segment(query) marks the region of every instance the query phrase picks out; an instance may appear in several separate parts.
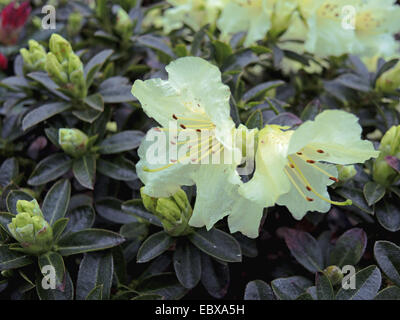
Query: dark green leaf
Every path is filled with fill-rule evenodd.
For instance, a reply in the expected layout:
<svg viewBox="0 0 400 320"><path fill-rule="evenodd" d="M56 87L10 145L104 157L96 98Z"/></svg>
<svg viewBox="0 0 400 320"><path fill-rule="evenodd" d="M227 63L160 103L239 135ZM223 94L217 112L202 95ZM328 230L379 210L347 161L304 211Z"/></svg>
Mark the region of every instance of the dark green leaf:
<svg viewBox="0 0 400 320"><path fill-rule="evenodd" d="M256 110L252 113L250 115L245 124L249 129L253 129L258 128L260 131L263 127L263 117L262 113L260 109L259 109L257 110Z"/></svg>
<svg viewBox="0 0 400 320"><path fill-rule="evenodd" d="M31 264L32 262L28 255L23 254L9 249L9 246L5 245L0 245L0 271L4 270L20 268L21 267Z"/></svg>
<svg viewBox="0 0 400 320"><path fill-rule="evenodd" d="M124 202L122 205L122 209L123 211L136 217L139 217L144 219L150 223L159 227L162 227L162 223L160 222L159 218L154 215L146 210L143 205L142 200L138 199L135 199Z"/></svg>
<svg viewBox="0 0 400 320"><path fill-rule="evenodd" d="M57 114L65 111L71 108L71 104L64 102L58 102L54 103L45 104L29 112L24 118L22 122L22 127L24 131L34 126L39 123L44 121L52 117Z"/></svg>
<svg viewBox="0 0 400 320"><path fill-rule="evenodd" d="M197 248L193 246L188 242L180 244L177 247L173 257L173 263L175 272L177 277L180 282L184 287L189 289L193 288L197 285L201 278L201 256Z"/></svg>
<svg viewBox="0 0 400 320"><path fill-rule="evenodd" d="M67 211L70 199L71 191L71 186L68 180L62 180L55 183L47 193L42 206L42 210L44 217L51 226L59 219L64 217Z"/></svg>
<svg viewBox="0 0 400 320"><path fill-rule="evenodd" d="M5 232L9 235L11 236L11 235L8 229L7 225L12 222L12 218L13 218L16 216L12 214L7 212L0 212L0 225Z"/></svg>
<svg viewBox="0 0 400 320"><path fill-rule="evenodd" d="M139 221L135 217L122 211L121 206L123 202L115 198L110 197L106 197L101 199L97 201L95 205L97 213L106 220L116 223L120 224L124 224Z"/></svg>
<svg viewBox="0 0 400 320"><path fill-rule="evenodd" d="M384 197L385 193L385 187L377 183L370 181L364 185L363 191L364 195L364 196L369 206L371 206L379 201Z"/></svg>
<svg viewBox="0 0 400 320"><path fill-rule="evenodd" d="M305 293L306 289L312 285L311 281L303 277L299 276L294 276L292 277L284 278L280 278L276 279L271 282L272 289L279 300L294 300L302 294Z"/></svg>
<svg viewBox="0 0 400 320"><path fill-rule="evenodd" d="M381 285L381 273L376 266L372 265L360 271L355 274L355 289L350 288L348 289L341 288L338 292L336 296L336 300L372 300L376 295Z"/></svg>
<svg viewBox="0 0 400 320"><path fill-rule="evenodd" d="M132 223L125 224L121 227L120 232L120 233L124 238L129 239L138 239L142 240L143 239L147 236L148 232L148 227L146 224L139 222L130 222Z"/></svg>
<svg viewBox="0 0 400 320"><path fill-rule="evenodd" d="M330 254L330 258L329 265L335 265L341 267L348 265L356 265L360 260L365 251L367 243L367 236L365 232L359 228L354 228L345 232L337 241L335 246L332 250Z"/></svg>
<svg viewBox="0 0 400 320"><path fill-rule="evenodd" d="M1 164L0 169L0 187L4 187L8 185L17 177L19 173L19 169L18 162L16 158L11 158L7 159Z"/></svg>
<svg viewBox="0 0 400 320"><path fill-rule="evenodd" d="M102 300L103 285L98 285L89 292L85 300Z"/></svg>
<svg viewBox="0 0 400 320"><path fill-rule="evenodd" d="M76 232L67 234L58 241L57 245L57 249L60 254L64 256L87 252L102 250L116 246L124 242L124 238L118 234L107 230L97 229L86 229Z"/></svg>
<svg viewBox="0 0 400 320"><path fill-rule="evenodd" d="M400 59L393 59L385 63L380 67L375 76L374 81L374 87L376 83L376 82L380 77L382 74L388 71L394 67L395 67L399 60Z"/></svg>
<svg viewBox="0 0 400 320"><path fill-rule="evenodd" d="M201 281L203 285L211 296L217 299L223 298L226 294L229 286L230 280L229 265L218 261L212 258L206 254L201 254L201 270L202 272Z"/></svg>
<svg viewBox="0 0 400 320"><path fill-rule="evenodd" d="M334 300L334 293L332 285L328 277L326 276L322 273L317 273L316 276L316 291L318 299L319 300Z"/></svg>
<svg viewBox="0 0 400 320"><path fill-rule="evenodd" d="M270 81L262 83L258 85L257 85L248 91L243 95L242 99L245 103L251 100L255 100L262 101L264 97L267 92L284 84L284 81L280 80L275 80L277 81Z"/></svg>
<svg viewBox="0 0 400 320"><path fill-rule="evenodd" d="M134 163L127 159L122 157L118 157L111 161L100 159L98 159L97 166L97 171L104 175L117 180L124 181L128 181L135 180L137 177L135 169Z"/></svg>
<svg viewBox="0 0 400 320"><path fill-rule="evenodd" d="M67 217L69 220L69 222L65 231L65 233L75 232L92 227L95 219L95 214L93 209L92 206L86 205L82 205L75 208L74 208L68 213Z"/></svg>
<svg viewBox="0 0 400 320"><path fill-rule="evenodd" d="M96 173L96 157L93 153L88 155L85 155L80 158L73 161L73 170L74 176L82 186L87 188L93 190L95 181Z"/></svg>
<svg viewBox="0 0 400 320"><path fill-rule="evenodd" d="M177 300L181 298L186 294L188 290L182 286L180 284L173 273L163 273L159 274L153 275L145 279L143 279L136 289L143 294L150 295L159 295L163 297L163 300Z"/></svg>
<svg viewBox="0 0 400 320"><path fill-rule="evenodd" d="M56 289L57 289L62 291L65 284L64 279L65 281L65 273L66 271L63 259L60 254L59 254L55 252L50 252L43 254L38 257L38 263L41 271L44 267L49 266L53 267L55 272ZM45 277L47 271L43 274Z"/></svg>
<svg viewBox="0 0 400 320"><path fill-rule="evenodd" d="M104 109L104 102L102 97L101 94L97 93L90 96L86 97L84 101L85 101L86 105L87 105L95 110L102 112Z"/></svg>
<svg viewBox="0 0 400 320"><path fill-rule="evenodd" d="M400 288L395 286L390 286L380 291L374 299L375 300L400 300Z"/></svg>
<svg viewBox="0 0 400 320"><path fill-rule="evenodd" d="M62 285L58 288L54 289L48 288L50 289L43 289L42 281L46 283L47 282L45 278L39 277L36 278L36 290L40 300L73 300L74 296L74 289L72 280L67 270L66 271L64 281Z"/></svg>
<svg viewBox="0 0 400 320"><path fill-rule="evenodd" d="M131 130L129 131L125 131L115 134L101 142L99 145L99 153L104 154L113 154L131 150L136 148L140 145L142 138L143 140L144 134L140 131Z"/></svg>
<svg viewBox="0 0 400 320"><path fill-rule="evenodd" d="M99 286L102 286L101 298L107 300L110 296L110 292L112 284L112 279L114 270L112 253L109 251L103 252L86 253L80 265L78 275L76 290L76 296L77 300L84 300L90 293L93 289Z"/></svg>
<svg viewBox="0 0 400 320"><path fill-rule="evenodd" d="M84 108L86 109L73 110L72 113L75 116L79 119L83 121L88 123L92 123L101 116L102 112L103 111L99 111L92 108Z"/></svg>
<svg viewBox="0 0 400 320"><path fill-rule="evenodd" d="M255 280L250 282L249 282L246 287L244 296L244 300L275 300L275 297L273 292L270 286L265 282L261 280Z"/></svg>
<svg viewBox="0 0 400 320"><path fill-rule="evenodd" d="M53 238L55 243L56 243L68 224L69 220L68 218L61 218L54 222L54 223L52 227L53 231Z"/></svg>
<svg viewBox="0 0 400 320"><path fill-rule="evenodd" d="M376 241L374 248L374 252L375 258L379 266L391 281L395 283L398 286L400 286L400 247L388 241Z"/></svg>
<svg viewBox="0 0 400 320"><path fill-rule="evenodd" d="M323 255L318 243L310 234L305 232L292 229L285 228L283 234L286 243L289 249L292 254L300 264L304 266L307 270L314 273L320 271L324 268L323 261Z"/></svg>
<svg viewBox="0 0 400 320"><path fill-rule="evenodd" d="M194 233L189 236L190 241L198 248L202 251L207 254L223 261L230 262L241 262L242 256L240 246L236 239L224 232L215 228L214 228L207 232L205 229L201 229Z"/></svg>
<svg viewBox="0 0 400 320"><path fill-rule="evenodd" d="M141 36L137 39L138 43L139 43L147 47L149 47L160 51L165 54L171 58L175 58L175 55L170 47L166 44L159 38L151 35L145 35Z"/></svg>
<svg viewBox="0 0 400 320"><path fill-rule="evenodd" d="M88 88L89 88L96 74L101 68L106 60L112 55L113 51L113 50L108 49L100 52L93 57L85 66L84 71L86 78L86 84Z"/></svg>
<svg viewBox="0 0 400 320"><path fill-rule="evenodd" d="M34 186L38 186L57 179L58 178L68 172L69 169L71 168L72 162L71 158L64 154L53 154L39 162L33 171L27 183Z"/></svg>
<svg viewBox="0 0 400 320"><path fill-rule="evenodd" d="M400 210L399 206L394 203L384 199L383 201L379 203L376 207L376 217L379 223L386 229L392 232L396 232L400 230Z"/></svg>
<svg viewBox="0 0 400 320"><path fill-rule="evenodd" d="M144 263L149 261L155 258L163 253L171 247L175 240L163 231L157 233L152 235L145 240L139 250L137 256L137 263Z"/></svg>

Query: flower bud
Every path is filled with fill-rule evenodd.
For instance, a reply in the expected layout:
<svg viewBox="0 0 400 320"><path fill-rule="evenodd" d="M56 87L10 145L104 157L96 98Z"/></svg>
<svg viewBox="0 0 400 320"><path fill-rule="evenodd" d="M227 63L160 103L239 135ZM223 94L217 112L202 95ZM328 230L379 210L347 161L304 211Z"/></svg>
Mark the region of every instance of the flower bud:
<svg viewBox="0 0 400 320"><path fill-rule="evenodd" d="M338 172L338 177L339 181L343 182L347 181L351 179L357 174L357 170L356 170L354 165L336 165Z"/></svg>
<svg viewBox="0 0 400 320"><path fill-rule="evenodd" d="M85 98L87 94L86 83L86 78L85 80L83 65L79 57L75 54L71 54L69 57L68 70L69 74L70 82L74 86L71 86L71 91L74 97L79 98Z"/></svg>
<svg viewBox="0 0 400 320"><path fill-rule="evenodd" d="M68 18L67 29L69 36L73 36L77 35L80 31L82 26L83 17L81 13L79 12L74 12L70 14Z"/></svg>
<svg viewBox="0 0 400 320"><path fill-rule="evenodd" d="M45 68L49 75L55 83L56 82L59 86L63 86L68 83L68 77L67 73L63 70L63 68L54 54L50 52L50 53L47 54Z"/></svg>
<svg viewBox="0 0 400 320"><path fill-rule="evenodd" d="M44 218L39 206L36 200L29 201L23 200L18 200L16 208L18 213L12 220L11 224L8 224L8 228L13 237L19 242L22 247L24 252L37 255L51 250L53 238L53 234L52 229L48 223Z"/></svg>
<svg viewBox="0 0 400 320"><path fill-rule="evenodd" d="M49 47L50 51L54 54L60 63L66 59L67 59L69 55L74 52L73 51L71 45L68 41L59 35L55 33L53 33L50 39L49 43Z"/></svg>
<svg viewBox="0 0 400 320"><path fill-rule="evenodd" d="M396 89L400 88L400 62L398 62L395 66L386 72L381 75L378 79L376 83L376 88L381 91L387 93L392 93L396 91Z"/></svg>
<svg viewBox="0 0 400 320"><path fill-rule="evenodd" d="M37 71L46 69L45 68L46 60L46 52L43 46L38 43L37 41L33 40L29 40L28 45L29 43L29 50L28 50L24 48L20 50L21 55L24 61L24 66L27 70L29 72Z"/></svg>
<svg viewBox="0 0 400 320"><path fill-rule="evenodd" d="M341 282L343 278L343 274L340 268L334 265L328 267L323 271L324 273L328 278L332 284L334 286L340 283L342 283Z"/></svg>
<svg viewBox="0 0 400 320"><path fill-rule="evenodd" d="M58 131L59 140L59 144L64 151L69 155L76 158L80 157L87 152L87 147L89 139L87 135L78 129L72 128L74 129L62 128Z"/></svg>
<svg viewBox="0 0 400 320"><path fill-rule="evenodd" d="M380 184L385 186L389 186L395 183L399 179L399 175L387 162L385 158L389 156L398 157L396 158L400 159L400 125L398 126L394 126L389 129L382 138L381 143L379 148L380 154L374 163L373 168L373 179Z"/></svg>
<svg viewBox="0 0 400 320"><path fill-rule="evenodd" d="M132 35L134 26L132 21L127 13L124 9L120 8L118 9L116 20L115 29L118 34L124 39L128 38Z"/></svg>
<svg viewBox="0 0 400 320"><path fill-rule="evenodd" d="M185 192L181 189L171 197L167 198L155 198L145 195L142 187L141 194L145 208L155 214L161 221L166 232L172 236L180 236L188 234L193 230L187 225L192 215L192 209L188 200Z"/></svg>

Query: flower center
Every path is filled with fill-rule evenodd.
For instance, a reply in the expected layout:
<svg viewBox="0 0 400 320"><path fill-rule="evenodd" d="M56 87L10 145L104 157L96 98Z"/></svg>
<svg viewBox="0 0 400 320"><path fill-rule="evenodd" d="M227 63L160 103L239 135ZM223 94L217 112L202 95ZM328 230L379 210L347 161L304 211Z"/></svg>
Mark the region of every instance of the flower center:
<svg viewBox="0 0 400 320"><path fill-rule="evenodd" d="M172 133L172 138L169 139L169 143L173 146L179 146L180 148L178 154L184 154L176 159L170 159L168 164L159 168L151 169L145 166L144 171L151 172L159 172L179 163L184 164L192 163L193 164L206 163L206 164L210 163L208 158L211 156L215 156L220 154L225 147L216 139L215 130L215 125L210 120L206 119L188 118L173 114L172 119L176 121L180 129L160 128L156 128L157 131L166 131ZM178 136L173 133L185 131L189 134L190 139L185 141L178 141Z"/></svg>

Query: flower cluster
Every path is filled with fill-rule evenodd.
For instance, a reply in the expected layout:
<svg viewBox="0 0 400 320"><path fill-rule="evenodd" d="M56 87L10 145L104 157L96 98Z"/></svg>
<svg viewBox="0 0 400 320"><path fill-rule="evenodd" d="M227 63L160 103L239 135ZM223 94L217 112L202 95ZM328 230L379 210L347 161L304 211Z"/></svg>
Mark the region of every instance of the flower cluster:
<svg viewBox="0 0 400 320"><path fill-rule="evenodd" d="M221 32L221 38L226 41L234 34L240 32L246 32L244 45L249 46L259 40L268 39L279 39L283 48L291 49L300 54L305 52L314 53L317 57L338 56L345 54L354 54L368 57L378 54L385 57L392 55L398 50L398 44L395 40L394 34L400 31L398 21L400 17L400 7L392 0L317 0L313 1L305 0L288 0L284 1L270 0L235 0L229 1L185 0L175 1L170 0L171 8L166 10L162 18L164 29L166 33L180 28L185 24L196 31L206 24L216 25Z"/></svg>
<svg viewBox="0 0 400 320"><path fill-rule="evenodd" d="M331 205L350 205L351 201L331 201L326 187L338 181L338 173L335 164L346 165L363 162L378 155L371 142L361 140L361 129L355 116L344 111L334 110L324 111L313 120L305 122L296 129L274 125L268 125L258 132L242 127L236 128L230 116L230 89L221 82L221 74L217 67L199 57L187 57L176 60L166 67L169 77L167 81L159 79L136 80L131 91L140 101L145 112L162 126L148 132L139 149L140 160L137 165L137 173L145 185L141 193L153 197L171 197L183 186L197 185L197 199L189 222L190 226L212 228L215 223L227 215L230 232L239 231L250 237L256 238L264 208L277 204L286 206L296 219L301 219L309 211L327 212ZM255 170L251 179L245 184L238 173L238 168L245 158L255 162ZM236 139L244 136L258 142L256 152L245 152L249 139ZM159 148L155 147L154 139L158 141Z"/></svg>

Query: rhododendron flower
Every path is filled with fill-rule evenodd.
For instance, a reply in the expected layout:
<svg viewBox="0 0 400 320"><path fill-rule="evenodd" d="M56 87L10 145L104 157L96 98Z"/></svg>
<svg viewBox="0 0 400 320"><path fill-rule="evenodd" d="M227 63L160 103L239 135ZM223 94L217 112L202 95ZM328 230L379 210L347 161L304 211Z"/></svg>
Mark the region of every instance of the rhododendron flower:
<svg viewBox="0 0 400 320"><path fill-rule="evenodd" d="M246 39L243 45L248 46L259 40L263 39L271 26L270 15L267 5L267 0L233 0L228 3L222 12L221 16L218 21L217 24L222 33L222 38L225 39L229 36L239 32L247 32Z"/></svg>
<svg viewBox="0 0 400 320"><path fill-rule="evenodd" d="M357 121L357 117L347 112L336 110L329 110L323 112L316 117L314 121L308 121L299 126L298 130L289 130L288 128L275 125L268 125L258 133L258 147L256 155L256 168L253 178L247 183L241 185L239 192L244 196L262 206L269 207L277 204L286 206L295 218L301 220L308 211L327 212L332 204L337 205L349 205L352 201L339 202L330 200L326 187L338 181L338 174L335 164L345 165L363 162L372 157L377 157L379 152L375 151L372 142L361 140L361 128ZM247 214L242 216L243 223L248 219L252 219Z"/></svg>
<svg viewBox="0 0 400 320"><path fill-rule="evenodd" d="M1 52L0 54L0 69L6 70L8 66L8 60Z"/></svg>
<svg viewBox="0 0 400 320"><path fill-rule="evenodd" d="M139 148L140 160L136 167L138 176L145 185L143 192L151 197L170 197L180 190L180 186L197 185L197 199L189 225L197 227L205 226L209 229L219 220L230 213L235 218L245 211L261 220L263 207L240 196L238 190L241 180L236 170L242 159L242 145L237 143L235 138L251 132L242 127L237 130L230 116L230 88L222 83L219 69L203 59L195 57L186 57L174 61L165 68L169 76L168 80L152 79L144 81L136 80L132 89L132 94L139 99L146 114L158 121L162 127L150 130ZM159 142L164 139L164 147L158 149L157 157L153 153L155 136ZM228 220L232 232L238 231L236 218ZM255 237L258 233L258 225L251 224L252 231L246 234Z"/></svg>
<svg viewBox="0 0 400 320"><path fill-rule="evenodd" d="M14 0L13 2L4 7L0 14L1 21L0 30L0 42L9 45L13 45L17 42L20 32L22 28L25 24L29 16L31 11L31 7L29 1L24 2L18 6Z"/></svg>
<svg viewBox="0 0 400 320"><path fill-rule="evenodd" d="M229 0L168 0L167 2L173 6L173 7L166 10L162 18L165 33L168 33L174 30L182 28L184 24L197 31L206 24L214 25L218 17L220 11Z"/></svg>

